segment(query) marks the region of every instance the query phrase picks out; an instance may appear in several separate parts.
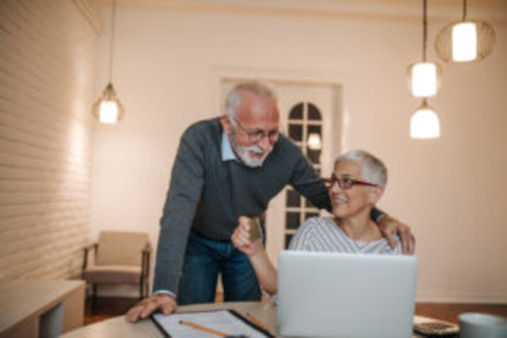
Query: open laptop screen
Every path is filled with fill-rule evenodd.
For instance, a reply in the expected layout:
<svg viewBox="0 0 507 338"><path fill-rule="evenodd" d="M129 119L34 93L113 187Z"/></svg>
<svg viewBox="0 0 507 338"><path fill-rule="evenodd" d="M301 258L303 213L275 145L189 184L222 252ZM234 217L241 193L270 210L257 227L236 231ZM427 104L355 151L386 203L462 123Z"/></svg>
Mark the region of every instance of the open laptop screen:
<svg viewBox="0 0 507 338"><path fill-rule="evenodd" d="M285 336L298 336L315 337L322 336L345 337L411 337L415 298L417 261L414 256L366 255L335 253L323 253L292 251L284 251L279 254L278 269L278 332Z"/></svg>

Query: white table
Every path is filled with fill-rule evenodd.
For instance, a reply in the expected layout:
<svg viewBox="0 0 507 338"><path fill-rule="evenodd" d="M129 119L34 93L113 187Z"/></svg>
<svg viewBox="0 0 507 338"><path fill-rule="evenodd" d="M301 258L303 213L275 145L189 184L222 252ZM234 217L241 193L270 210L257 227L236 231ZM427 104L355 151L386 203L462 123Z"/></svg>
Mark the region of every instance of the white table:
<svg viewBox="0 0 507 338"><path fill-rule="evenodd" d="M125 338L146 337L153 338L162 338L164 336L150 319L145 320L135 323L127 323L124 316L119 316L114 318L90 325L86 326L63 335L62 338L116 338L114 337ZM229 309L233 309L244 315L251 313L265 325L273 335L278 336L276 327L277 323L276 309L271 303L263 302L230 302L228 303L222 303L182 306L178 308L178 312L204 311L208 310ZM413 338L421 337L413 334Z"/></svg>
<svg viewBox="0 0 507 338"><path fill-rule="evenodd" d="M124 316L120 316L105 321L86 326L63 335L62 338L82 338L86 337L95 338L111 338L118 337L122 338L147 337L164 337L160 331L150 319L145 320L135 323L127 323ZM222 303L195 305L182 306L178 308L178 312L186 312L225 309L233 309L244 315L249 312L257 318L267 326L272 334L276 334L276 310L272 304L259 302L232 302L228 303Z"/></svg>

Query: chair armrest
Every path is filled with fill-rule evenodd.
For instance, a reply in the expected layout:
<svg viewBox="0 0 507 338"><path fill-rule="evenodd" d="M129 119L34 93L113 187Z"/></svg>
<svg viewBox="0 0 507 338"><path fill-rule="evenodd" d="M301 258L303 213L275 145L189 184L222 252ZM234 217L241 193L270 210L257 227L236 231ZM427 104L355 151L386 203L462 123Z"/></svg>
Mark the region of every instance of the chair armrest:
<svg viewBox="0 0 507 338"><path fill-rule="evenodd" d="M151 253L152 251L152 247L150 243L147 243L145 247L143 249L143 254L146 253Z"/></svg>
<svg viewBox="0 0 507 338"><path fill-rule="evenodd" d="M89 244L82 249L86 252L92 249L95 250L97 249L98 245L98 243L97 242Z"/></svg>
<svg viewBox="0 0 507 338"><path fill-rule="evenodd" d="M150 245L149 241L143 249L142 254L142 261L141 266L142 270L141 274L146 277L147 279L149 275L150 257L152 250L151 243Z"/></svg>
<svg viewBox="0 0 507 338"><path fill-rule="evenodd" d="M86 269L88 265L88 254L92 249L96 254L98 247L98 243L93 243L88 245L83 248L84 253L82 269L82 279L84 279L84 274Z"/></svg>

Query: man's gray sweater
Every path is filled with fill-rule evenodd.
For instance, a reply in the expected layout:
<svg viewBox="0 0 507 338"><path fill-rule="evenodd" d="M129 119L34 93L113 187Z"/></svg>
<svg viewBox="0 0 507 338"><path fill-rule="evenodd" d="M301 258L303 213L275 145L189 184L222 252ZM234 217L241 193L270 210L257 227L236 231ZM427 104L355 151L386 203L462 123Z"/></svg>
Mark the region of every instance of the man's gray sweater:
<svg viewBox="0 0 507 338"><path fill-rule="evenodd" d="M182 136L172 172L169 190L163 212L157 252L155 275L153 290L169 290L177 294L187 240L190 229L203 237L220 241L229 241L240 216L257 216L265 212L270 200L288 184L292 186L319 208L330 208L330 203L324 183L316 175L311 165L299 148L282 135L260 168L250 168L237 161L223 161L221 151L222 128L219 118L214 119L198 122L188 128Z"/></svg>

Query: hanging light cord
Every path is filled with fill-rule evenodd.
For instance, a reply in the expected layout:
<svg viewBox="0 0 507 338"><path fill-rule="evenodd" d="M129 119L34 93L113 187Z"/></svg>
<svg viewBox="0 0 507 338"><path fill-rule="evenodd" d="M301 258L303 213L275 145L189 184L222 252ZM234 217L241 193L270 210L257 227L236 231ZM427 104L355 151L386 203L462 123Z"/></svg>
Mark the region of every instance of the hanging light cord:
<svg viewBox="0 0 507 338"><path fill-rule="evenodd" d="M423 62L426 62L426 53L427 35L427 0L423 0Z"/></svg>
<svg viewBox="0 0 507 338"><path fill-rule="evenodd" d="M115 33L115 22L116 4L116 0L112 0L112 4L111 25L111 30L110 49L109 70L109 83L113 82L112 81L112 77L113 59L113 48Z"/></svg>
<svg viewBox="0 0 507 338"><path fill-rule="evenodd" d="M466 19L467 11L467 1L465 0L463 0L463 21L467 20Z"/></svg>

